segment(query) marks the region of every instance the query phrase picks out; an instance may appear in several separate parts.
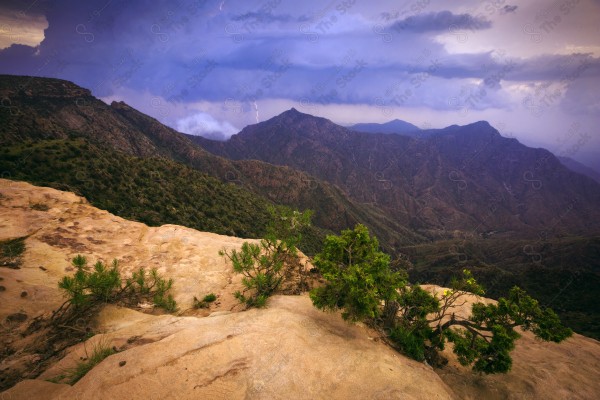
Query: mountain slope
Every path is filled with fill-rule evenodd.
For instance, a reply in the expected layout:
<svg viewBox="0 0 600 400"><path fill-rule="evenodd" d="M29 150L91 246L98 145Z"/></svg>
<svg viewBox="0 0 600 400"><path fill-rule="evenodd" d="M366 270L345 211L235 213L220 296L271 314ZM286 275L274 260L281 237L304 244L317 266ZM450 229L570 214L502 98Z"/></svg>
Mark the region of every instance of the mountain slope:
<svg viewBox="0 0 600 400"><path fill-rule="evenodd" d="M600 174L591 168L571 158L567 157L558 157L559 161L566 167L573 171L589 177L599 183L600 183Z"/></svg>
<svg viewBox="0 0 600 400"><path fill-rule="evenodd" d="M74 191L84 196L93 204L116 214L154 226L170 223L174 223L212 232L243 237L261 237L268 220L267 208L269 201L237 186L224 183L194 169L165 158L153 157L139 158L88 142L81 137L74 139L55 139L28 143L5 145L0 150L0 170L4 171L4 177L16 180L27 180L36 184Z"/></svg>
<svg viewBox="0 0 600 400"><path fill-rule="evenodd" d="M452 126L444 129L424 131L428 138L419 140L400 135L370 134L350 131L325 119L304 114L292 109L270 120L247 127L226 142L215 142L200 138L193 139L208 151L235 159L256 159L280 165L287 165L339 186L355 200L362 203L373 203L400 224L407 225L429 237L450 237L454 231L462 231L461 235L479 235L491 231L509 235L534 236L542 230L552 234L600 232L600 185L588 178L567 169L547 150L529 148L512 139L504 138L485 121L465 126Z"/></svg>
<svg viewBox="0 0 600 400"><path fill-rule="evenodd" d="M231 160L206 154L205 150L195 145L188 135L181 134L161 124L157 121L122 103L114 103L110 106L115 108L120 115L130 121L132 125L142 130L165 155L165 149L171 158L190 165L194 168L225 180L239 184L275 202L302 208L309 208L316 211L316 224L336 232L360 222L364 223L380 236L386 249L402 244L422 242L423 238L396 221L390 221L374 206L353 201L337 187L295 168L282 168L283 164L247 160Z"/></svg>

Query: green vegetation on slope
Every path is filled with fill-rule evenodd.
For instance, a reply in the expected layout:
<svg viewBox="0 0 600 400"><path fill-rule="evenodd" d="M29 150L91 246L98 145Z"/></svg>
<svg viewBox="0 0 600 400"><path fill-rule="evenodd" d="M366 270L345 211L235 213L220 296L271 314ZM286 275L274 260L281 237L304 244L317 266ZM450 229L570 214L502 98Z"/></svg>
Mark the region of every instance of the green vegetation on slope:
<svg viewBox="0 0 600 400"><path fill-rule="evenodd" d="M78 255L72 259L72 264L76 271L72 276L63 276L58 285L67 299L58 309L53 312L51 320L54 325L63 327L75 323L83 318L90 318L90 314L106 303L113 303L132 306L141 302L150 302L155 306L170 312L177 312L177 305L170 291L173 285L173 279L163 279L155 268L148 272L143 268L136 270L130 278L123 279L116 258L110 266L98 261L91 268L85 257Z"/></svg>
<svg viewBox="0 0 600 400"><path fill-rule="evenodd" d="M569 237L541 241L500 239L477 239L466 241L442 241L403 248L399 250L407 255L413 265L408 271L412 282L433 283L446 286L450 283L451 277L456 275L464 268L470 268L474 275L486 288L486 295L497 299L516 284L538 299L542 306L553 307L565 324L577 332L600 340L600 304L597 300L597 289L600 285L600 237Z"/></svg>
<svg viewBox="0 0 600 400"><path fill-rule="evenodd" d="M71 369L66 371L66 376L64 377L69 384L72 385L78 381L96 366L106 358L117 353L114 348L104 344L97 344L92 350L91 355L88 355L86 350L86 358L77 362L76 366ZM59 379L53 382L60 383L60 379Z"/></svg>
<svg viewBox="0 0 600 400"><path fill-rule="evenodd" d="M35 184L76 192L87 198L93 205L125 218L137 220L153 226L169 223L183 225L199 230L244 237L259 237L264 231L268 218L268 202L241 189L232 184L225 184L200 172L165 158L138 158L96 146L79 139L51 140L7 146L0 149L0 170L5 178L28 181Z"/></svg>
<svg viewBox="0 0 600 400"><path fill-rule="evenodd" d="M297 209L311 209L315 211L313 227L308 228L299 247L306 254L315 254L326 234L339 231L360 222L367 224L390 249L395 243L410 244L421 241L417 235L388 219L375 207L351 202L339 188L317 180L302 172L253 160L235 162L210 154L193 143L184 135L121 102L113 102L110 106L92 96L89 91L64 80L0 75L0 92L10 99L16 113L0 112L0 147L13 147L21 143L82 138L88 143L131 156L143 158L164 158L183 164L223 183L232 183L257 203L284 205ZM260 234L243 234L228 221L217 221L217 227L202 227L214 232L256 237ZM152 215L144 215L143 210L122 210L114 206L109 210L124 217L152 222ZM257 220L249 227L245 220L239 223L246 231L259 232L264 228L264 209L255 209ZM164 211L159 211L161 222L178 223L199 229L195 222L181 216L175 221ZM85 194L94 205L107 208L90 197L86 187L78 191ZM236 217L231 215L215 215L216 220ZM50 183L54 186L64 182L53 178ZM80 172L74 171L81 179L91 180ZM1 171L4 177L10 177L10 171ZM38 182L47 178L34 177ZM116 191L124 190L117 186ZM80 186L83 182L74 182Z"/></svg>

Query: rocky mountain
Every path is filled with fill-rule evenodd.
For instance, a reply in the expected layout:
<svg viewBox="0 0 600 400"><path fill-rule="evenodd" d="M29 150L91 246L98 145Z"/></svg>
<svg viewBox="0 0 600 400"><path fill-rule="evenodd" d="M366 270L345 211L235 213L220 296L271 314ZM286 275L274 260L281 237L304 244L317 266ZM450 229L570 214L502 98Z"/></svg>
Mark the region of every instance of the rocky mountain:
<svg viewBox="0 0 600 400"><path fill-rule="evenodd" d="M355 131L371 133L378 133L401 134L408 136L414 136L418 137L420 128L403 120L395 119L385 123L360 123L349 126L348 128Z"/></svg>
<svg viewBox="0 0 600 400"><path fill-rule="evenodd" d="M486 122L424 131L424 139L411 138L407 136L354 132L323 118L315 117L292 109L267 121L248 126L225 142L216 142L197 137L192 139L210 152L237 160L256 159L301 170L341 188L355 201L375 205L393 220L431 238L451 237L456 234L467 236L495 235L537 237L541 231L547 236L600 233L600 185L588 177L569 170L547 150L526 147L514 139L505 138Z"/></svg>
<svg viewBox="0 0 600 400"><path fill-rule="evenodd" d="M94 201L97 197L95 180L103 179L102 187L121 195L128 189L112 177L126 173L127 165L139 158L161 165L157 170L164 171L163 164L174 161L179 164L173 168L185 166L218 180L221 184L211 181L210 185L235 185L245 192L257 215L256 222L260 224L265 206L255 207L259 204L277 203L303 209L309 208L315 210L314 222L318 229L316 241L323 236L323 231L336 232L362 221L388 243L405 243L423 240L419 235L393 221L386 219L377 208L353 201L337 187L298 170L257 161L234 161L213 155L195 144L184 135L139 112L122 102L114 102L108 105L92 96L89 91L66 81L56 79L9 76L0 76L0 96L10 102L10 107L0 110L0 139L5 155L1 158L4 176L29 180L33 182L61 186L68 178L70 186ZM214 222L224 227L217 232L257 236L261 227L226 228L227 221ZM141 173L144 186L155 186L160 183L152 177L157 173L149 169ZM99 204L117 213L123 211L114 198ZM173 222L189 224L175 215L165 217L155 219L157 223ZM44 148L51 142L58 147L63 159L59 160ZM232 220L233 216L211 210L208 218ZM99 158L106 160L89 166L89 171L82 172L78 166ZM82 143L76 140L83 140L88 148L75 151L62 151L63 147L80 147ZM111 168L110 159L121 160L120 168ZM151 207L159 201L153 198L145 202ZM195 228L210 229L209 225L192 224ZM138 216L142 211L137 211L123 216ZM190 181L189 185L198 184L201 180L197 177L196 182ZM96 157L90 157L85 151L92 151ZM197 207L202 207L203 201L196 201ZM63 168L55 169L57 162ZM65 174L56 176L63 169ZM185 191L185 183L179 189ZM226 192L232 189L222 188Z"/></svg>
<svg viewBox="0 0 600 400"><path fill-rule="evenodd" d="M482 376L460 366L455 358L439 370L404 357L385 344L380 333L361 325L349 325L336 313L325 313L314 308L306 295L275 296L269 300L267 308L242 311L231 294L241 287L240 278L217 252L222 249L240 248L242 239L198 231L177 225L151 227L116 216L92 206L83 198L71 193L0 178L0 241L24 237L25 250L20 257L19 268L0 268L0 347L0 399L137 399L160 398L196 399L351 398L380 399L502 399L593 398L600 390L597 374L600 345L596 340L576 335L560 344L536 341L528 331L515 343L512 371L507 374ZM162 275L174 278L174 295L181 309L178 315L160 315L143 310L106 306L89 328L96 335L39 365L43 354L34 353L36 346L23 334L34 319L56 308L63 301L57 285L62 276L73 273L69 261L77 254L107 262L115 258L120 260L119 268L126 276L141 266L158 269ZM86 358L96 346L113 347L118 352L106 358L73 385L52 382ZM193 296L215 293L218 299L207 309L191 309ZM473 301L493 302L486 299L470 297L469 302L456 308L456 315L463 316ZM428 285L427 290L438 292L445 289Z"/></svg>

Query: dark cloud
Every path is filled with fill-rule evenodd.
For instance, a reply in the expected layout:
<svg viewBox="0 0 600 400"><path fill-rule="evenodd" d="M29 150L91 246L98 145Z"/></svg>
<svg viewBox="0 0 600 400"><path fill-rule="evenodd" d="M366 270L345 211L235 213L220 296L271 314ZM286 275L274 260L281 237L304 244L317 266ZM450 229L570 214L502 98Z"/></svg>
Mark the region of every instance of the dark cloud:
<svg viewBox="0 0 600 400"><path fill-rule="evenodd" d="M33 66L30 60L35 56L36 48L30 46L17 44L14 44L9 47L0 51L0 58L5 65L0 72L7 73L11 73L16 74L18 70L22 75L31 75L34 71Z"/></svg>
<svg viewBox="0 0 600 400"><path fill-rule="evenodd" d="M84 3L62 1L70 7L57 5L45 11L50 24L46 32L46 38L39 47L13 46L0 52L0 72L6 73L50 76L67 79L91 89L96 96L107 97L123 88L158 96L173 102L218 101L233 99L246 103L266 98L287 98L299 101L353 103L369 103L401 78L422 88L406 104L428 103L427 94L432 77L450 80L475 78L483 80L488 89L500 90L505 80L560 79L570 70L557 67L570 62L574 68L577 63L567 56L552 56L526 60L504 57L492 52L469 54L449 54L438 44L434 44L421 32L448 29L484 29L492 25L485 18L446 11L413 16L396 23L409 22L406 29L412 30L410 37L395 34L393 44L404 49L401 54L392 54L382 41L380 46L371 32L353 35L350 51L340 51L340 45L345 46L343 37L324 37L315 43L308 42L298 30L298 24L289 13L278 15L260 10L237 14L216 13L210 7L201 9L189 8L197 2L191 1L172 4L165 0L156 3L150 9L144 3L97 0ZM259 34L251 28L240 32L239 41L224 28L232 21L239 24L261 19L265 21L277 21L291 25L267 28ZM598 59L592 59L586 67L586 75L598 68ZM362 62L366 65L355 71L355 65Z"/></svg>
<svg viewBox="0 0 600 400"><path fill-rule="evenodd" d="M516 11L518 7L517 5L512 5L514 6L509 5L506 5L501 9L501 13L504 14L512 13Z"/></svg>
<svg viewBox="0 0 600 400"><path fill-rule="evenodd" d="M262 23L284 22L288 22L296 20L295 18L288 14L284 15L275 15L269 12L260 12L252 11L244 14L232 16L232 21L256 21Z"/></svg>
<svg viewBox="0 0 600 400"><path fill-rule="evenodd" d="M600 58L594 57L590 54L575 53L568 55L546 55L518 61L518 67L513 70L508 76L509 79L516 81L552 81L557 83L566 84L577 80L583 77L593 77L596 79L600 79Z"/></svg>
<svg viewBox="0 0 600 400"><path fill-rule="evenodd" d="M392 24L391 29L398 31L407 31L423 33L424 32L435 32L465 30L479 30L491 28L492 23L483 16L473 16L469 14L454 14L449 11L441 11L411 16Z"/></svg>
<svg viewBox="0 0 600 400"><path fill-rule="evenodd" d="M4 12L8 12L20 14L29 14L38 15L42 14L47 10L54 7L53 1L33 1L11 0L3 0L0 5L0 9Z"/></svg>
<svg viewBox="0 0 600 400"><path fill-rule="evenodd" d="M121 87L160 92L166 77L184 75L184 80L188 75L180 60L197 56L200 52L193 47L197 41L190 37L190 28L194 28L207 12L200 6L205 2L189 1L171 2L164 0L152 2L152 8L146 2L93 0L84 2L64 0L53 2L53 6L44 9L49 25L45 32L45 38L38 48L29 50L21 47L8 48L0 52L0 73L40 75L67 79L91 89L96 96L108 96Z"/></svg>

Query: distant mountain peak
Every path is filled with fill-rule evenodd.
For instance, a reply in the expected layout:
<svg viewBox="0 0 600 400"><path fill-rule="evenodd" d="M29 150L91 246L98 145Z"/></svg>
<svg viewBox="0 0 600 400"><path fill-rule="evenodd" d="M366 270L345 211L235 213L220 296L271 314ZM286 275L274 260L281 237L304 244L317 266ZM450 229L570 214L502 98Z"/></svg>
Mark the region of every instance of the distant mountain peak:
<svg viewBox="0 0 600 400"><path fill-rule="evenodd" d="M494 127L487 121L481 120L464 126L466 129L465 133L469 133L477 135L482 135L501 136L498 130Z"/></svg>
<svg viewBox="0 0 600 400"><path fill-rule="evenodd" d="M384 123L359 123L351 126L348 128L355 131L371 133L377 133L398 134L407 135L411 136L420 131L420 128L408 122L399 119L395 119Z"/></svg>
<svg viewBox="0 0 600 400"><path fill-rule="evenodd" d="M251 126L258 126L263 124L272 125L284 125L288 127L294 126L299 127L305 124L322 124L333 125L334 123L326 118L315 116L311 114L301 112L293 107L265 121L259 123Z"/></svg>
<svg viewBox="0 0 600 400"><path fill-rule="evenodd" d="M480 120L468 125L485 127L489 127L493 128L493 127L488 121L484 120Z"/></svg>
<svg viewBox="0 0 600 400"><path fill-rule="evenodd" d="M297 110L297 109L293 107L288 110L287 110L276 116L273 118L282 117L298 117L302 116L316 118L321 118L310 114L304 113Z"/></svg>

